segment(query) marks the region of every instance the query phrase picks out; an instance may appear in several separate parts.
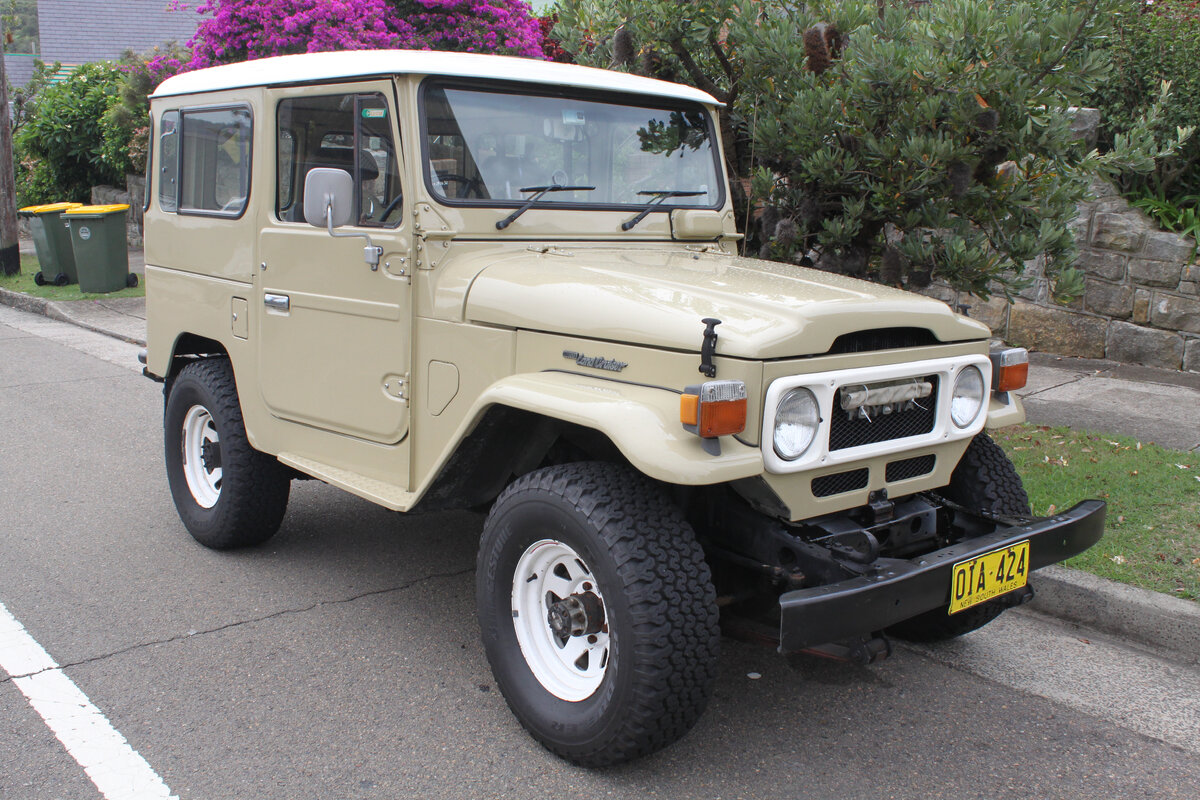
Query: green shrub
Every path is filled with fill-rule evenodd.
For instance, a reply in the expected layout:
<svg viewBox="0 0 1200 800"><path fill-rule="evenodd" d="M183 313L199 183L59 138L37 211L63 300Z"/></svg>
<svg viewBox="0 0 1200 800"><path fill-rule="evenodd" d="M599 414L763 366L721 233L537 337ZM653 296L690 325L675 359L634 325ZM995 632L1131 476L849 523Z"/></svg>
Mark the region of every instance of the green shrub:
<svg viewBox="0 0 1200 800"><path fill-rule="evenodd" d="M117 100L108 109L101 120L102 140L101 145L103 161L115 169L120 168L139 174L145 173L150 120L149 113L149 96L167 75L159 65L168 61L186 58L186 51L173 42L146 54L139 54L127 49L120 62L121 77Z"/></svg>
<svg viewBox="0 0 1200 800"><path fill-rule="evenodd" d="M1143 0L1122 0L1114 17L1116 30L1111 40L1112 77L1097 89L1091 102L1102 110L1101 146L1110 145L1115 135L1128 131L1150 104L1160 83L1165 80L1171 82L1173 96L1182 100L1168 104L1158 124L1159 132L1168 135L1178 127L1200 124L1200 41L1200 10L1194 0L1157 0L1149 4ZM1127 193L1174 196L1200 193L1200 139L1192 138L1175 157L1162 159L1154 171L1146 175L1126 174L1120 177L1121 188Z"/></svg>
<svg viewBox="0 0 1200 800"><path fill-rule="evenodd" d="M698 86L725 103L722 135L736 203L746 178L753 176L750 204L762 209L756 224L747 225L747 252L896 285L920 287L935 279L980 296L1021 287L1024 264L1041 255L1059 298L1079 294L1082 274L1070 269L1076 249L1069 227L1093 174L1150 171L1161 154L1174 152L1182 135L1156 136L1142 117L1116 138L1106 155L1089 154L1072 136L1068 108L1080 105L1107 79L1112 7L1127 0L959 0L915 4L898 0L718 0L688 5L662 0L558 0L555 35L580 63L618 68ZM1156 83L1144 95L1166 102ZM1150 117L1162 108L1160 101L1144 111ZM752 218L744 204L738 222Z"/></svg>
<svg viewBox="0 0 1200 800"><path fill-rule="evenodd" d="M88 202L92 186L103 184L124 185L124 176L129 169L128 157L113 164L105 159L102 123L105 114L118 99L121 71L113 65L99 63L84 65L76 69L67 80L44 88L38 93L21 126L14 135L14 154L17 170L17 188L20 205L60 201Z"/></svg>

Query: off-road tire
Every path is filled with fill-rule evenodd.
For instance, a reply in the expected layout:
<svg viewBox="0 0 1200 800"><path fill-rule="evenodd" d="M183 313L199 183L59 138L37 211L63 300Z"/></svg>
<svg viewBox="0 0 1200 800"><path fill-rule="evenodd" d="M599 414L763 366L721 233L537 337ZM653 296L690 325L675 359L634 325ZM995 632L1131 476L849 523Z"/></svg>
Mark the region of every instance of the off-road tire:
<svg viewBox="0 0 1200 800"><path fill-rule="evenodd" d="M498 497L485 523L478 556L477 603L483 641L496 682L512 711L532 736L557 755L582 766L597 767L628 761L661 749L685 735L705 709L715 675L719 648L718 614L710 572L690 526L661 490L633 471L617 465L587 461L547 468L520 477ZM603 596L607 615L610 650L602 681L589 697L571 703L549 692L532 671L518 641L514 621L514 577L519 559L535 543L549 538L573 548L588 565Z"/></svg>
<svg viewBox="0 0 1200 800"><path fill-rule="evenodd" d="M949 500L966 508L1007 515L1022 516L1031 513L1028 497L1014 466L1002 449L985 433L980 433L971 442L952 475L950 485L941 493ZM940 607L890 627L887 632L897 637L918 642L931 642L951 639L975 630L992 621L1011 604L1004 597L949 615L947 606Z"/></svg>
<svg viewBox="0 0 1200 800"><path fill-rule="evenodd" d="M215 550L260 545L276 533L286 510L290 487L289 473L276 459L254 449L247 440L232 366L227 358L209 358L189 364L165 386L164 445L168 481L177 510L187 530L200 543ZM184 421L190 410L199 407L208 412L219 438L219 457L223 474L215 504L208 508L198 502L184 473Z"/></svg>

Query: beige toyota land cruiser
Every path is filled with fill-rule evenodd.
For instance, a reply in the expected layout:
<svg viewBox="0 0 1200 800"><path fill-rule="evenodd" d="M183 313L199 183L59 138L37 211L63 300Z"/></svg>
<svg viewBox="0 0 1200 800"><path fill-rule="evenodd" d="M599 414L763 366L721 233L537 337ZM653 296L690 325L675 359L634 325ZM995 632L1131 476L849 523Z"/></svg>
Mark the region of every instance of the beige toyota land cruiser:
<svg viewBox="0 0 1200 800"><path fill-rule="evenodd" d="M495 679L519 721L550 750L581 765L603 765L642 756L681 737L703 711L716 671L719 624L774 636L782 652L813 648L863 662L888 653L888 636L931 640L963 635L1031 596L1028 573L1086 549L1102 536L1104 504L1090 500L1051 518L1033 518L1019 477L984 430L1019 422L1028 357L1023 350L990 350L988 329L931 299L798 267L739 257L713 98L695 89L618 73L510 58L414 51L374 51L288 56L182 74L163 83L152 97L153 142L145 221L148 330L145 374L164 383L166 468L175 503L187 531L210 548L261 544L281 527L292 479L316 478L399 512L488 507L477 562L478 623Z"/></svg>

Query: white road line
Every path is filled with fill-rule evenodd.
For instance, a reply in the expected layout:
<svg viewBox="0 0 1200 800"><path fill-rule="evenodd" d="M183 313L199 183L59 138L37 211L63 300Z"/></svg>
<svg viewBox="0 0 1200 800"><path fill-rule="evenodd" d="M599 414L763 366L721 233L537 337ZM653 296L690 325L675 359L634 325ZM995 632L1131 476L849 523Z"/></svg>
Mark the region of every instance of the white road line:
<svg viewBox="0 0 1200 800"><path fill-rule="evenodd" d="M83 768L106 800L177 800L163 781L86 696L62 671L50 656L11 614L0 602L0 664L71 755Z"/></svg>

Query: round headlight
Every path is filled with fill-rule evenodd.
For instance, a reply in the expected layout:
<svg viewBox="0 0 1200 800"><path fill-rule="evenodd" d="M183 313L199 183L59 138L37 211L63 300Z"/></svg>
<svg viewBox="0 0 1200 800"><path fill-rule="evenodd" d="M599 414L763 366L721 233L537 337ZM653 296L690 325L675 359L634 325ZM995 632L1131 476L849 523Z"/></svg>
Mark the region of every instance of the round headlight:
<svg viewBox="0 0 1200 800"><path fill-rule="evenodd" d="M966 428L976 419L983 405L985 394L983 375L977 367L972 365L961 370L955 382L952 396L950 413L953 423L959 428Z"/></svg>
<svg viewBox="0 0 1200 800"><path fill-rule="evenodd" d="M806 388L800 387L787 392L780 401L776 409L773 438L775 452L782 458L789 461L797 459L808 450L815 438L821 420L817 400L811 391Z"/></svg>

